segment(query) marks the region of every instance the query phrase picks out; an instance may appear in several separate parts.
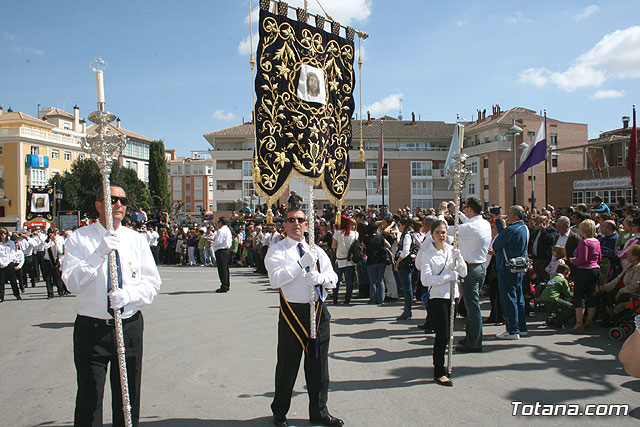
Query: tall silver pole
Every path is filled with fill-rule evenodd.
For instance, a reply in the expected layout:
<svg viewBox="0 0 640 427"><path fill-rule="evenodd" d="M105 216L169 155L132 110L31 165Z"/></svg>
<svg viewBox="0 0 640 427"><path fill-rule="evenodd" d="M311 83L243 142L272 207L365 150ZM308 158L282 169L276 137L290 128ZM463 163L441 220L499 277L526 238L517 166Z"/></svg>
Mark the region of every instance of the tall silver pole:
<svg viewBox="0 0 640 427"><path fill-rule="evenodd" d="M313 249L315 242L315 219L313 185L309 185L309 194L307 212L309 227L309 243L311 248ZM314 340L317 336L316 313L316 292L315 286L310 288L310 339Z"/></svg>
<svg viewBox="0 0 640 427"><path fill-rule="evenodd" d="M98 84L98 111L89 114L88 119L96 124L96 134L83 137L81 141L81 146L96 162L101 173L104 196L103 203L105 210L106 227L108 231L114 231L112 213L110 181L111 166L126 146L126 137L119 133L111 133L113 128L109 128L109 124L117 118L114 114L104 111L104 89L101 85L102 73L106 67L106 62L101 58L96 58L92 63L92 68L98 76L98 69L100 73L100 80ZM126 427L132 427L131 409L126 365L124 339L120 310L114 310L114 322L116 337L116 344L118 359L124 419ZM118 276L115 251L111 251L108 255L109 276L112 284L118 284ZM112 286L112 292L118 289L118 285ZM93 64L97 61L99 62L95 69Z"/></svg>
<svg viewBox="0 0 640 427"><path fill-rule="evenodd" d="M470 172L465 169L465 162L468 157L465 153L452 156L456 162L454 170L446 172L453 179L454 189L456 197L455 204L454 231L454 238L453 245L457 250L459 246L458 239L459 218L460 208L460 200L464 184ZM447 367L448 376L452 375L452 362L454 334L455 310L455 288L457 285L457 279L451 282L450 289L450 310L449 341ZM454 259L454 268L458 260Z"/></svg>

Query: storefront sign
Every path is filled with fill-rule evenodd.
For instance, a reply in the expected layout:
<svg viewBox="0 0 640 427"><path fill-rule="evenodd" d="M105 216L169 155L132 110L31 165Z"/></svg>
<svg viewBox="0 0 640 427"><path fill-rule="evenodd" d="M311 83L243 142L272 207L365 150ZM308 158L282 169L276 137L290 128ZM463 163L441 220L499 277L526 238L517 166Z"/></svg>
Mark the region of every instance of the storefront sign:
<svg viewBox="0 0 640 427"><path fill-rule="evenodd" d="M573 186L573 190L593 190L610 188L614 188L631 187L631 178L627 176L628 177L617 177L600 179L584 180L580 180L574 181Z"/></svg>

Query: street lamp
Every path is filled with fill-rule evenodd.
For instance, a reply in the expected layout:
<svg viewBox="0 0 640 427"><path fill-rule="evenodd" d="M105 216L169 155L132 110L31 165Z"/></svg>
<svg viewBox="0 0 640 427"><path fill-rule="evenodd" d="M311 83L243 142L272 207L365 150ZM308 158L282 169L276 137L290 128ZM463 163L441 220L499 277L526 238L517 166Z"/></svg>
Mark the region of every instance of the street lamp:
<svg viewBox="0 0 640 427"><path fill-rule="evenodd" d="M522 133L523 129L519 127L515 124L515 120L514 118L512 126L505 134L513 136L513 164L514 172L517 170L516 165L516 154L517 150L516 143L516 136ZM517 194L516 181L516 177L514 174L513 183L513 205L517 205Z"/></svg>

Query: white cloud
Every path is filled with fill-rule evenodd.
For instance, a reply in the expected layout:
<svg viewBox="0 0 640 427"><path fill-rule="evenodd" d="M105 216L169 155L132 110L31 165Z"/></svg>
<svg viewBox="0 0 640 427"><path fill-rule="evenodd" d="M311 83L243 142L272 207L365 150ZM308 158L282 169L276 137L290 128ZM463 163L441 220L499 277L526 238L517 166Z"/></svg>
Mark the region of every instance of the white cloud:
<svg viewBox="0 0 640 427"><path fill-rule="evenodd" d="M15 35L5 31L4 33L3 31L3 36L6 40L10 41L14 41L16 38L16 36Z"/></svg>
<svg viewBox="0 0 640 427"><path fill-rule="evenodd" d="M599 7L596 5L590 5L578 14L574 15L573 19L576 21L582 20L586 19L595 13L599 12Z"/></svg>
<svg viewBox="0 0 640 427"><path fill-rule="evenodd" d="M392 112L396 112L399 110L401 101L405 94L402 93L390 95L383 99L365 107L365 111L369 111L374 117L387 113Z"/></svg>
<svg viewBox="0 0 640 427"><path fill-rule="evenodd" d="M619 98L624 96L626 92L612 89L608 90L602 90L596 91L592 96L591 94L590 99L597 100L602 99L606 99Z"/></svg>
<svg viewBox="0 0 640 427"><path fill-rule="evenodd" d="M526 84L532 84L539 87L552 83L562 90L569 92L580 88L600 86L611 78L640 78L640 26L634 26L605 35L592 49L581 55L575 60L573 65L563 72L554 72L544 68L531 68L521 71L518 76L518 82Z"/></svg>
<svg viewBox="0 0 640 427"><path fill-rule="evenodd" d="M230 121L236 119L236 115L234 113L230 112L225 112L223 109L219 109L210 115L214 119L226 121Z"/></svg>
<svg viewBox="0 0 640 427"><path fill-rule="evenodd" d="M18 47L14 47L12 50L13 52L18 54L29 53L37 55L43 55L45 52L43 50L35 48Z"/></svg>
<svg viewBox="0 0 640 427"><path fill-rule="evenodd" d="M331 17L344 26L355 26L356 23L362 23L366 21L371 13L371 0L351 0L347 1L341 0L323 0L322 4L324 8ZM257 27L260 9L256 8L251 11L251 18L253 22L254 33L253 38L253 51L255 52L258 42L258 36ZM251 53L249 36L239 43L238 52L241 55L248 55ZM325 14L316 2L309 2L308 12L313 15L318 15L325 16ZM289 5L293 7L304 7L304 0L289 0ZM290 9L288 17L295 19L295 12ZM315 20L311 17L308 22L315 26ZM249 14L244 19L245 24L249 24ZM326 29L330 28L326 23Z"/></svg>
<svg viewBox="0 0 640 427"><path fill-rule="evenodd" d="M522 12L518 11L514 15L506 17L506 20L505 20L507 24L518 24L522 23L524 24L528 24L533 22L533 20L525 16Z"/></svg>
<svg viewBox="0 0 640 427"><path fill-rule="evenodd" d="M521 71L518 76L518 82L524 84L532 84L539 87L545 86L548 83L549 79L547 75L549 71L543 68L528 68L528 69Z"/></svg>
<svg viewBox="0 0 640 427"><path fill-rule="evenodd" d="M459 27L464 27L468 25L469 21L466 19L461 19L456 21L456 26Z"/></svg>

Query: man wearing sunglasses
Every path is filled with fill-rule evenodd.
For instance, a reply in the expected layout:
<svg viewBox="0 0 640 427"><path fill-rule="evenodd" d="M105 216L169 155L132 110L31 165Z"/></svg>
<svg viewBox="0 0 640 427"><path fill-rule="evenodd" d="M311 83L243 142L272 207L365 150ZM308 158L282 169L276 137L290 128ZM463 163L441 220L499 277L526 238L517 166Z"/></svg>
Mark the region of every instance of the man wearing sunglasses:
<svg viewBox="0 0 640 427"><path fill-rule="evenodd" d="M99 214L99 221L81 228L70 234L66 244L66 252L62 267L62 277L70 291L76 294L76 306L77 316L74 326L74 358L77 374L77 389L74 425L102 425L102 399L108 364L110 364L110 378L112 397L112 417L114 426L124 426L120 379L115 342L113 310L121 310L124 337L132 420L134 426L138 424L140 405L140 390L143 344L143 318L140 310L143 305L151 303L160 289L161 280L148 243L143 235L120 224L126 215L127 199L124 190L118 186L111 186L111 202L114 232L107 231L103 191L101 186L96 195L95 207ZM115 251L118 274L118 284L111 283L108 264L110 251ZM117 289L111 293L112 287Z"/></svg>
<svg viewBox="0 0 640 427"><path fill-rule="evenodd" d="M280 290L280 314L278 328L278 342L274 400L271 405L274 426L285 427L289 425L286 416L289 409L292 393L303 352L305 356L304 366L309 398L309 416L312 423L330 426L343 426L343 421L330 415L327 408L329 380L328 365L328 353L330 334L329 326L330 314L324 304L318 304L317 342L309 340L311 290L323 301L327 298L327 289L335 289L338 278L332 267L330 259L323 250L309 247L304 234L309 226L304 212L298 207L292 207L287 210L283 227L287 237L271 245L265 258L265 264L272 287Z"/></svg>

